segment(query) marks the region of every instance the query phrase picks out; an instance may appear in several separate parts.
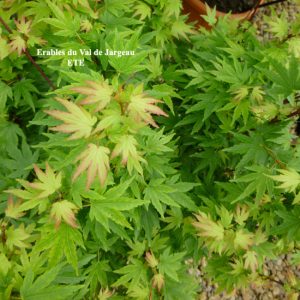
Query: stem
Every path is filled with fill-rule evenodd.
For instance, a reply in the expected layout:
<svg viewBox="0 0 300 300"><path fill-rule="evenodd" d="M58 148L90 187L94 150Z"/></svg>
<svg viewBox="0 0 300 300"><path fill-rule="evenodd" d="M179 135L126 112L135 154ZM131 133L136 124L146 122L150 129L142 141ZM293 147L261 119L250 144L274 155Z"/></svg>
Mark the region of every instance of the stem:
<svg viewBox="0 0 300 300"><path fill-rule="evenodd" d="M149 300L152 300L153 298L152 294L153 290L152 285L150 291L149 296Z"/></svg>
<svg viewBox="0 0 300 300"><path fill-rule="evenodd" d="M7 31L11 34L14 33L12 31L2 18L0 15L0 21Z"/></svg>
<svg viewBox="0 0 300 300"><path fill-rule="evenodd" d="M77 37L81 43L81 44L86 45L86 44L82 39L78 33L76 31L76 35Z"/></svg>
<svg viewBox="0 0 300 300"><path fill-rule="evenodd" d="M270 149L266 146L265 145L261 145L269 154L272 157L276 164L278 164L282 169L286 169L286 167L284 163L278 159L275 153Z"/></svg>
<svg viewBox="0 0 300 300"><path fill-rule="evenodd" d="M253 9L253 11L251 15L250 16L249 21L251 21L259 8L260 4L260 2L262 1L258 0L257 1Z"/></svg>
<svg viewBox="0 0 300 300"><path fill-rule="evenodd" d="M130 80L135 77L135 73L134 73L130 75L126 80L124 84L125 85L127 85Z"/></svg>
<svg viewBox="0 0 300 300"><path fill-rule="evenodd" d="M55 85L53 83L47 76L43 71L41 68L35 61L26 48L23 51L28 59L33 65L41 75L47 82L50 87L54 90L56 89ZM2 17L0 15L0 22L11 35L13 33L11 29L9 28L8 24L4 21Z"/></svg>
<svg viewBox="0 0 300 300"><path fill-rule="evenodd" d="M125 108L123 104L119 99L119 95L123 90L123 85L119 87L119 90L114 97L114 101L115 99L119 105L121 109L121 114L124 115L125 113Z"/></svg>
<svg viewBox="0 0 300 300"><path fill-rule="evenodd" d="M299 107L296 111L292 112L288 115L288 118L300 115L300 109Z"/></svg>
<svg viewBox="0 0 300 300"><path fill-rule="evenodd" d="M149 295L149 300L152 300L153 298L153 291L155 288L155 286L152 278L152 282Z"/></svg>
<svg viewBox="0 0 300 300"><path fill-rule="evenodd" d="M29 60L34 66L37 70L47 82L50 87L54 90L56 89L55 85L53 83L47 76L43 71L39 65L35 62L33 58L30 54L26 48L24 51L24 52L26 56Z"/></svg>
<svg viewBox="0 0 300 300"><path fill-rule="evenodd" d="M272 281L282 286L284 286L284 283L281 281L276 280L273 278L269 276L263 275L265 274L258 273L258 275L265 279Z"/></svg>
<svg viewBox="0 0 300 300"><path fill-rule="evenodd" d="M278 284L279 286L280 284L283 288L285 284L285 282L280 281L276 280L273 278L269 276L263 275L265 274L258 273L259 276L266 280L269 280ZM290 285L289 288L290 286L291 290L296 291L294 292L299 292L299 290L293 286Z"/></svg>
<svg viewBox="0 0 300 300"><path fill-rule="evenodd" d="M292 38L296 37L296 35L295 35L291 33L289 34L282 40L281 39L281 44L285 43L287 41Z"/></svg>
<svg viewBox="0 0 300 300"><path fill-rule="evenodd" d="M5 245L6 241L6 227L3 223L3 225L1 225L1 233L2 231L1 236L1 240L3 245Z"/></svg>
<svg viewBox="0 0 300 300"><path fill-rule="evenodd" d="M300 114L300 108L297 109L289 114L285 116L288 118L291 118L297 116L299 116ZM277 123L281 121L277 116L271 120L270 119L270 123Z"/></svg>
<svg viewBox="0 0 300 300"><path fill-rule="evenodd" d="M275 0L270 2L269 2L259 5L258 9L259 8L264 7L271 5L280 3L288 1L286 0Z"/></svg>

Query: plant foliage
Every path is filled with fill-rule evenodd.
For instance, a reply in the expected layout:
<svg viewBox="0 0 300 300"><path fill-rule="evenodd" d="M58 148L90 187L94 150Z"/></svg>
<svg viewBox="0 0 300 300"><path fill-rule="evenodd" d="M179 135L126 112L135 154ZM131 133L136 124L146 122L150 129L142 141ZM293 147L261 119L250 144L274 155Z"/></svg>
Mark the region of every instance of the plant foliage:
<svg viewBox="0 0 300 300"><path fill-rule="evenodd" d="M207 21L214 26L210 32L204 29L195 30L181 13L182 3L178 0L89 1L85 0L43 1L5 0L0 2L0 221L0 299L38 300L43 299L166 299L170 300L195 299L201 288L189 273L185 261L191 257L196 264L203 257L207 258L206 274L224 290L230 291L261 279L264 259L293 251L295 264L299 259L300 224L299 215L300 191L300 162L297 120L299 113L300 72L299 65L299 21L292 25L273 19L268 21L275 38L268 42L259 42L250 23L239 24L225 17L217 20L213 10L208 12ZM108 49L120 51L135 51L135 55L130 56L83 54L90 49ZM78 50L74 59L84 59L84 66L69 66L66 50ZM62 51L63 55L39 56L37 49ZM287 285L287 290L298 291L299 283L292 282Z"/></svg>

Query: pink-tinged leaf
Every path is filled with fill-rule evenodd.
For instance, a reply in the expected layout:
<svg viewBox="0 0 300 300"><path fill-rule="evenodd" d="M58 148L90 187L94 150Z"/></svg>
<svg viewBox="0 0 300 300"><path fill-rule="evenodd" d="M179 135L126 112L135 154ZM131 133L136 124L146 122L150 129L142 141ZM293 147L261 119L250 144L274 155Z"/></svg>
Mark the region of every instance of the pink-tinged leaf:
<svg viewBox="0 0 300 300"><path fill-rule="evenodd" d="M45 173L43 173L41 169L35 164L34 165L34 170L39 180L44 181L46 180L46 176Z"/></svg>
<svg viewBox="0 0 300 300"><path fill-rule="evenodd" d="M64 221L72 227L77 228L78 226L76 222L75 212L76 213L78 209L73 203L72 203L66 200L61 200L63 201L55 202L52 206L50 214L51 218L53 218L55 222L55 227L58 228L61 223L62 219Z"/></svg>
<svg viewBox="0 0 300 300"><path fill-rule="evenodd" d="M97 165L95 164L90 164L88 168L87 175L87 187L89 188L91 185L97 174Z"/></svg>
<svg viewBox="0 0 300 300"><path fill-rule="evenodd" d="M9 250L13 250L16 247L21 248L25 248L30 246L30 244L24 241L26 241L29 237L30 239L30 234L27 232L25 227L23 223L17 228L15 226L11 226L7 229L6 234L6 246L7 246Z"/></svg>
<svg viewBox="0 0 300 300"><path fill-rule="evenodd" d="M136 148L138 144L135 138L131 135L123 135L119 140L114 149L111 155L111 159L119 155L121 155L121 162L123 165L127 165L128 170L130 174L133 166L139 173L142 173L142 168L140 164L140 162L145 162L145 161L140 155ZM128 162L130 160L131 164L129 166Z"/></svg>
<svg viewBox="0 0 300 300"><path fill-rule="evenodd" d="M14 202L13 197L10 195L7 202L7 207L5 211L5 215L10 218L17 219L21 217L25 214L23 210L21 208L20 210L21 200L19 200L16 202Z"/></svg>
<svg viewBox="0 0 300 300"><path fill-rule="evenodd" d="M21 213L30 209L34 208L38 206L38 213L44 212L47 208L49 201L48 197L57 191L61 186L61 182L62 178L61 173L56 174L49 165L50 164L46 163L45 171L43 171L36 165L34 165L34 169L36 173L37 178L34 182L30 182L20 179L16 180L21 184L24 189L13 189L5 191L6 192L26 201L19 203L20 202L15 203L15 206L19 206L13 212L9 210L8 212L12 217L17 214L17 210ZM12 208L9 203L8 209Z"/></svg>
<svg viewBox="0 0 300 300"><path fill-rule="evenodd" d="M144 94L140 92L140 88L138 86L131 96L129 104L127 108L128 115L130 116L138 122L144 122L144 123L152 125L154 127L158 127L151 115L151 114L160 115L167 117L168 115L161 109L157 106L155 104L159 103L162 101L152 98L148 97Z"/></svg>
<svg viewBox="0 0 300 300"><path fill-rule="evenodd" d="M87 149L82 152L77 158L77 161L81 161L78 167L73 176L73 181L82 173L87 170L87 177L86 188L89 189L97 175L101 185L104 185L105 183L109 168L109 156L110 151L108 148L101 146L97 146L94 144L89 144Z"/></svg>
<svg viewBox="0 0 300 300"><path fill-rule="evenodd" d="M88 86L72 87L71 90L84 95L85 95L89 96L80 102L80 104L84 105L91 104L97 104L96 109L96 111L99 111L106 107L111 100L111 96L113 92L113 90L111 86L105 81L85 81Z"/></svg>
<svg viewBox="0 0 300 300"><path fill-rule="evenodd" d="M21 55L24 50L25 52L26 47L26 43L24 39L20 36L19 35L17 36L12 37L12 39L9 45L10 45L12 53L13 52L17 52L19 56Z"/></svg>
<svg viewBox="0 0 300 300"><path fill-rule="evenodd" d="M14 21L18 30L18 32L24 34L28 36L31 29L32 20L26 21L26 20L24 16L18 21L16 20Z"/></svg>
<svg viewBox="0 0 300 300"><path fill-rule="evenodd" d="M66 133L74 133L68 138L71 140L83 138L86 138L90 136L93 129L93 127L97 120L97 118L90 115L90 113L85 110L81 107L77 106L75 103L59 98L55 99L62 104L69 112L58 111L60 110L54 110L46 111L46 113L59 120L63 121L64 123L60 125L50 128L51 130Z"/></svg>
<svg viewBox="0 0 300 300"><path fill-rule="evenodd" d="M87 169L88 169L90 163L90 159L88 155L88 151L87 150L82 153L83 154L85 155L81 155L76 159L79 160L83 159L82 160L76 171L73 176L72 180L75 181L79 175L85 171ZM88 156L85 156L86 155Z"/></svg>
<svg viewBox="0 0 300 300"><path fill-rule="evenodd" d="M37 191L37 195L33 198L39 199L46 198L50 195L54 193L56 191L61 187L61 173L57 174L57 176L47 162L46 164L46 168L44 173L37 165L34 165L34 169L36 173L38 179L39 180L32 183L27 182L27 187Z"/></svg>
<svg viewBox="0 0 300 300"><path fill-rule="evenodd" d="M122 121L122 118L124 118L121 113L121 110L107 109L105 111L104 110L100 121L97 125L96 128L93 133L96 133L100 131L120 125Z"/></svg>

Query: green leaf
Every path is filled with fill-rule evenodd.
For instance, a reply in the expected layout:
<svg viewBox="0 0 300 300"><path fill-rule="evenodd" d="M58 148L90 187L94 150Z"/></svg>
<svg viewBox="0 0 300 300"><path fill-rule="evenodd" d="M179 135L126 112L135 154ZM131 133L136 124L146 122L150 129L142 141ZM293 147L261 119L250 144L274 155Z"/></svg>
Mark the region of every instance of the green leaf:
<svg viewBox="0 0 300 300"><path fill-rule="evenodd" d="M185 254L186 253L178 253L170 254L170 248L168 248L164 250L164 252L160 255L159 260L158 268L160 274L165 275L178 282L179 281L178 272L181 268L181 262Z"/></svg>
<svg viewBox="0 0 300 300"><path fill-rule="evenodd" d="M124 36L124 32L123 34L119 32L115 31L114 36L110 37L111 41L106 42L106 49L112 50L116 49L119 51L134 51L134 55L117 56L119 55L109 55L108 60L109 64L118 72L121 74L131 74L145 69L146 65L142 63L149 54L155 51L150 50L147 51L139 47L139 41L140 31L138 30L129 38Z"/></svg>
<svg viewBox="0 0 300 300"><path fill-rule="evenodd" d="M2 274L3 275L6 276L8 272L12 265L10 261L8 259L5 254L1 253L0 256L0 278Z"/></svg>
<svg viewBox="0 0 300 300"><path fill-rule="evenodd" d="M5 39L3 39L0 35L0 60L2 60L9 55L10 51L10 48L8 44ZM1 100L0 102L1 104ZM0 107L1 109L1 105Z"/></svg>
<svg viewBox="0 0 300 300"><path fill-rule="evenodd" d="M211 8L206 4L208 3L205 3L206 9L206 15L202 15L202 17L208 24L212 26L213 25L217 22L216 11L216 7L212 8Z"/></svg>
<svg viewBox="0 0 300 300"><path fill-rule="evenodd" d="M282 223L281 224L277 224L277 226L272 228L270 232L270 234L282 235L286 235L287 239L290 241L299 241L300 239L300 222L299 213L299 209L298 207L291 211L288 211L285 209L281 211L276 211L276 214L282 219Z"/></svg>
<svg viewBox="0 0 300 300"><path fill-rule="evenodd" d="M4 111L8 97L12 99L13 95L12 90L9 86L4 83L5 82L0 81L0 110L3 111ZM0 47L1 49L1 44Z"/></svg>
<svg viewBox="0 0 300 300"><path fill-rule="evenodd" d="M63 266L63 263L45 272L34 280L34 272L30 269L26 272L24 280L20 290L21 295L23 300L39 300L41 299L50 300L54 299L61 300L67 299L73 296L75 292L81 288L81 286L68 285L68 286L64 285L54 284L55 279Z"/></svg>
<svg viewBox="0 0 300 300"><path fill-rule="evenodd" d="M232 85L240 86L247 85L250 80L253 70L248 67L247 64L240 62L238 59L234 58L231 60L225 58L221 58L217 57L212 63L214 65L215 69L216 70L209 71L207 71L215 76L216 76L216 80L222 82L228 83Z"/></svg>
<svg viewBox="0 0 300 300"><path fill-rule="evenodd" d="M48 254L49 260L49 264L52 266L57 264L61 259L64 254L68 263L70 263L76 272L78 272L78 261L76 249L77 246L80 246L85 249L81 234L78 229L73 228L66 224L62 223L56 231L52 226L48 228L43 232L41 240L37 243L36 248L37 251L49 250Z"/></svg>
<svg viewBox="0 0 300 300"><path fill-rule="evenodd" d="M133 287L137 285L141 282L142 282L146 283L147 281L146 266L139 260L135 259L133 259L131 263L113 272L123 275L112 285L115 286L119 286L123 285L131 287Z"/></svg>
<svg viewBox="0 0 300 300"><path fill-rule="evenodd" d="M28 144L23 141L21 146L21 150L17 148L7 147L8 154L10 158L4 159L0 162L0 166L1 164L4 166L8 169L9 169L9 173L7 175L8 177L13 178L26 178L28 175L31 169L33 164L37 161L39 153L38 151L32 152Z"/></svg>
<svg viewBox="0 0 300 300"><path fill-rule="evenodd" d="M107 260L103 260L101 261L92 261L92 264L85 270L85 274L87 274L87 278L85 282L86 285L89 285L90 289L90 291L93 295L97 290L97 288L99 284L102 286L107 286L108 284L107 272L108 272L112 271Z"/></svg>
<svg viewBox="0 0 300 300"><path fill-rule="evenodd" d="M18 228L14 228L14 226L11 226L7 229L6 234L6 243L7 247L11 250L13 250L14 247L22 248L29 247L29 244L25 242L30 236L30 234L26 232L26 229L24 228L24 224L21 224Z"/></svg>
<svg viewBox="0 0 300 300"><path fill-rule="evenodd" d="M179 204L175 202L169 194L176 192L176 189L167 185L168 184L164 184L164 179L157 179L155 180L151 180L149 184L146 188L144 192L145 196L145 199L152 203L152 204L155 208L160 214L162 216L163 216L166 208L166 205L174 206L175 207L179 207Z"/></svg>
<svg viewBox="0 0 300 300"><path fill-rule="evenodd" d="M142 2L139 2L135 7L135 11L134 16L139 16L139 19L142 20L143 20L150 17L151 15L151 9L146 3Z"/></svg>
<svg viewBox="0 0 300 300"><path fill-rule="evenodd" d="M249 183L248 185L240 195L234 200L231 202L233 203L237 202L246 198L255 192L256 192L256 199L261 199L266 192L270 195L272 195L274 186L272 180L270 180L269 176L271 173L269 169L263 166L254 166L245 168L248 170L252 172L242 176L241 176L234 180L233 181L237 183Z"/></svg>
<svg viewBox="0 0 300 300"><path fill-rule="evenodd" d="M173 114L174 114L174 111L172 98L182 99L181 98L181 97L176 91L175 93L175 88L169 85L164 83L164 84L155 85L153 86L151 91L147 92L150 95L156 98L162 98L166 104Z"/></svg>
<svg viewBox="0 0 300 300"><path fill-rule="evenodd" d="M258 126L255 132L250 130L249 136L240 134L233 134L236 138L234 145L232 147L224 149L224 151L235 154L241 154L242 157L236 166L236 170L241 170L241 168L250 163L254 163L258 165L261 164L265 164L267 160L269 155L265 140L269 137L269 128L262 126Z"/></svg>
<svg viewBox="0 0 300 300"><path fill-rule="evenodd" d="M224 206L219 207L221 208L216 208L217 212L221 219L221 223L224 227L225 228L229 228L231 224L233 218L233 214L228 211Z"/></svg>
<svg viewBox="0 0 300 300"><path fill-rule="evenodd" d="M14 84L13 88L13 92L16 105L24 106L24 102L31 107L34 112L35 110L35 106L34 93L37 94L39 93L35 86L32 83L33 81L29 79L23 79Z"/></svg>
<svg viewBox="0 0 300 300"><path fill-rule="evenodd" d="M128 189L129 185L132 180L128 180L108 190L103 194L101 195L93 191L88 191L81 194L85 197L87 197L91 200L90 217L92 220L95 219L104 226L107 231L110 231L109 224L109 219L120 225L131 229L131 226L126 219L125 215L121 212L131 210L139 206L145 205L150 202L144 200L136 199L126 196L126 190Z"/></svg>
<svg viewBox="0 0 300 300"><path fill-rule="evenodd" d="M186 24L185 20L182 17L172 23L171 31L172 35L178 39L182 37L186 39L188 39L188 34L194 33L193 32L192 28L190 25Z"/></svg>
<svg viewBox="0 0 300 300"><path fill-rule="evenodd" d="M58 6L53 3L52 1L46 0L47 4L51 10L55 17L56 18L45 18L41 20L45 22L60 30L56 31L55 32L56 35L59 35L63 37L76 36L80 28L80 18L78 14L73 15L70 12L64 11Z"/></svg>
<svg viewBox="0 0 300 300"><path fill-rule="evenodd" d="M299 60L293 56L291 56L288 61L287 66L282 65L279 61L271 60L271 65L273 68L273 70L265 70L265 75L272 80L274 86L272 90L274 94L279 94L284 96L282 97L287 97L296 92L300 90L300 67Z"/></svg>
<svg viewBox="0 0 300 300"><path fill-rule="evenodd" d="M213 221L210 215L200 211L199 213L194 216L197 218L197 221L193 223L193 226L199 231L198 235L204 238L208 239L212 239L217 241L220 242L224 239L224 228L223 224L219 221L217 222Z"/></svg>
<svg viewBox="0 0 300 300"><path fill-rule="evenodd" d="M268 176L271 178L276 181L278 181L282 184L281 185L277 187L286 190L284 191L291 192L295 192L295 191L300 184L300 175L297 171L293 169L289 169L285 170L286 169L282 169L277 171L281 174L280 175Z"/></svg>
<svg viewBox="0 0 300 300"><path fill-rule="evenodd" d="M283 12L280 17L272 18L271 20L267 21L267 23L269 26L269 27L268 31L272 33L278 38L282 40L284 38L288 35L289 28L289 24L288 17L286 11L283 11Z"/></svg>
<svg viewBox="0 0 300 300"><path fill-rule="evenodd" d="M187 111L188 114L196 112L203 110L204 111L204 115L203 120L204 121L209 118L212 114L218 111L222 108L224 108L225 104L227 104L227 97L225 93L224 94L219 92L214 91L210 91L208 92L199 94L194 99L198 101L193 105L191 105L189 109Z"/></svg>

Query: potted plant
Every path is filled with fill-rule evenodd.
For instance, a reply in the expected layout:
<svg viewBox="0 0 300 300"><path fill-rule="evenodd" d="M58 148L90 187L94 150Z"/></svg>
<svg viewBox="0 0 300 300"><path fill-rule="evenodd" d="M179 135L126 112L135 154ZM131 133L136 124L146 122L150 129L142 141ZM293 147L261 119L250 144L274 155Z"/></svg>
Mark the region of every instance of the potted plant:
<svg viewBox="0 0 300 300"><path fill-rule="evenodd" d="M183 0L183 12L189 14L189 21L197 21L199 26L204 26L208 28L209 25L202 16L207 14L207 5L210 7L216 7L216 17L220 17L225 15L230 12L231 12L230 18L233 18L243 20L250 19L255 13L259 5L263 4L263 0L224 0L205 0L207 1L199 0Z"/></svg>

